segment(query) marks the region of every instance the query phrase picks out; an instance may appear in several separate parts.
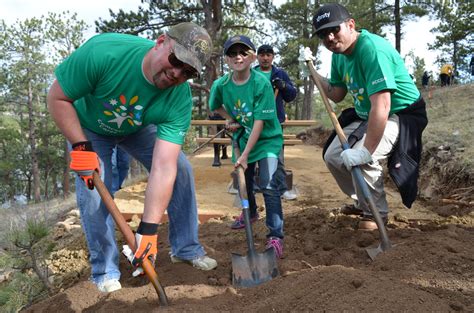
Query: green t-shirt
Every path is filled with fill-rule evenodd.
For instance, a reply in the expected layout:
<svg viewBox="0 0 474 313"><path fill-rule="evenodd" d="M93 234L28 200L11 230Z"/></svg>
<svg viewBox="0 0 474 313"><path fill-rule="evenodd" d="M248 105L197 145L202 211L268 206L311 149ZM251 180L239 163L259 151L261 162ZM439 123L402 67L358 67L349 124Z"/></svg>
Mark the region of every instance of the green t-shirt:
<svg viewBox="0 0 474 313"><path fill-rule="evenodd" d="M271 79L272 70L268 71L262 71L260 66L258 66L254 68L256 71L262 74L270 81Z"/></svg>
<svg viewBox="0 0 474 313"><path fill-rule="evenodd" d="M142 69L142 64L145 54L156 44L152 41L136 36L121 34L103 34L92 37L58 66L55 72L58 81L65 95L74 101L74 105L80 120L81 126L99 134L111 136L122 136L131 134L150 124L155 124L157 128L157 137L176 144L182 144L191 120L192 101L190 88L188 83L161 90L157 88L145 78Z"/></svg>
<svg viewBox="0 0 474 313"><path fill-rule="evenodd" d="M408 73L403 61L399 54L391 45L388 41L381 37L370 33L366 30L362 30L353 51L350 55L338 54L332 54L331 76L330 83L334 85L346 87L349 92L353 96L355 109L360 118L367 119L371 106L369 97L374 94L383 90L387 90L391 92L391 105L390 114L398 112L411 105L419 98L420 94Z"/></svg>
<svg viewBox="0 0 474 313"><path fill-rule="evenodd" d="M244 128L236 131L235 136L241 131L245 131L244 132L239 142L239 146L242 152L245 147L253 127L255 120L264 120L264 126L259 138L249 155L248 162L252 163L265 158L272 157L277 158L282 147L283 141L282 129L277 117L271 84L267 78L253 69L251 69L250 79L244 84L238 86L233 82L231 74L226 74L215 81L212 86L209 101L210 109L215 110L223 105L230 116L236 120ZM235 162L235 155L232 160Z"/></svg>

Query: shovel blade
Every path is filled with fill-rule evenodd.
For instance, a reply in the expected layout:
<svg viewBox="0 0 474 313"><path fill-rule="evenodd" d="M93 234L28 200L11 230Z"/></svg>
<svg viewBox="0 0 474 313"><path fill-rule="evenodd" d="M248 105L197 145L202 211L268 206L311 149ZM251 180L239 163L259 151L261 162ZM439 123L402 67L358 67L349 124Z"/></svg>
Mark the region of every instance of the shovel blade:
<svg viewBox="0 0 474 313"><path fill-rule="evenodd" d="M246 256L242 256L238 254L232 253L232 282L235 287L251 287L259 285L268 281L278 276L279 272L277 265L276 257L273 248L271 248L261 253L250 253Z"/></svg>
<svg viewBox="0 0 474 313"><path fill-rule="evenodd" d="M370 248L366 248L366 252L367 252L372 261L374 261L377 255L390 249L394 246L389 242L385 244L382 243L377 246L378 247Z"/></svg>

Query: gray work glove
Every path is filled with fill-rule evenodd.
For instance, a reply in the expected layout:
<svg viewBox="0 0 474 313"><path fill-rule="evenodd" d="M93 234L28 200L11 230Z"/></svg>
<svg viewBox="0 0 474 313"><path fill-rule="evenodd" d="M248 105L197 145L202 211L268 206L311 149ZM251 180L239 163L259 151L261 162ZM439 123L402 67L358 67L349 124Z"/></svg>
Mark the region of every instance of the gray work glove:
<svg viewBox="0 0 474 313"><path fill-rule="evenodd" d="M344 150L341 154L344 164L349 171L352 167L365 164L372 162L372 157L369 151L363 146L361 148L353 149L348 149Z"/></svg>

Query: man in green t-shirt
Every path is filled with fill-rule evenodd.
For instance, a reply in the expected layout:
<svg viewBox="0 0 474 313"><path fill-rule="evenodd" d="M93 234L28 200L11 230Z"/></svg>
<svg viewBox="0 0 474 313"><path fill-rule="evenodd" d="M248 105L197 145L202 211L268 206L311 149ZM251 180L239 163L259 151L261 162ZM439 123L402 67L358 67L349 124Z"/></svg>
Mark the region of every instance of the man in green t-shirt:
<svg viewBox="0 0 474 313"><path fill-rule="evenodd" d="M167 209L169 219L169 236L172 262L184 262L203 270L210 270L217 266L216 260L207 257L198 239L198 220L192 169L181 149L191 119L192 101L188 79L198 76L212 51L212 42L206 30L192 23L182 23L172 27L154 41L130 35L118 34L102 34L91 38L59 65L55 72L57 80L51 86L48 96L48 108L55 122L71 145L71 169L77 172L76 195L90 254L92 280L101 292L110 292L120 289L119 255L115 239L114 222L93 186L92 177L93 170L99 172L108 190L112 188L112 167L111 158L114 148L118 146L143 164L150 172L145 196L143 216L136 233L136 253L126 255L136 268L134 276L144 272L139 267L140 260L148 258L154 263L158 249L157 227Z"/></svg>
<svg viewBox="0 0 474 313"><path fill-rule="evenodd" d="M249 205L251 223L258 219L257 207L253 190L255 170L257 163L259 167L259 186L264 198L266 210L266 224L269 230L267 237L267 248L273 248L278 258L282 258L283 250L283 218L281 200L281 196L285 190L281 190L281 181L285 179L285 174L282 162L279 157L283 142L282 129L277 117L272 87L270 81L262 74L251 68L251 64L256 60L255 47L249 38L245 36L240 35L232 37L225 42L224 47L225 58L231 72L217 79L212 85L209 102L210 108L227 119L226 127L235 132L234 136L240 138L238 143L242 155L237 159L233 153L233 160L235 167L242 166L245 171L245 176ZM242 213L232 225L232 229L241 229L245 227Z"/></svg>
<svg viewBox="0 0 474 313"><path fill-rule="evenodd" d="M355 22L345 7L336 3L329 3L319 8L313 18L313 25L318 36L326 48L332 52L331 77L329 81L317 74L328 97L335 102L342 101L348 92L353 97L354 107L352 117L344 122L344 132L349 141L354 138L351 148L343 151L338 138L330 139L327 149L324 154L324 159L329 169L344 193L356 200L356 210L362 215L358 229L371 230L378 228L362 192L353 182L350 169L354 166L360 166L376 205L385 223L388 219L388 207L383 184L384 176L380 162L399 151L415 151L411 164L405 163L406 157L391 168L402 178L397 181L402 185L413 179L415 188L418 174L417 159L421 153L421 134L427 122L424 101L409 75L400 55L386 40L365 30L356 31ZM397 184L403 196L404 191ZM409 206L413 200L405 202Z"/></svg>

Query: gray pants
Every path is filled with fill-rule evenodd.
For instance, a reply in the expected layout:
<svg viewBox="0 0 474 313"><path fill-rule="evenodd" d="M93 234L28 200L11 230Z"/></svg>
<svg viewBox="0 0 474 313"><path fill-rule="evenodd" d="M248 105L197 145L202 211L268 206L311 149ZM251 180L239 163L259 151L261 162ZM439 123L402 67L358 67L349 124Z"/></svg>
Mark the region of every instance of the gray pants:
<svg viewBox="0 0 474 313"><path fill-rule="evenodd" d="M383 169L380 162L389 156L398 138L399 132L399 119L397 115L391 115L388 120L381 140L375 151L372 155L373 162L370 164L365 164L360 167L365 180L367 183L375 204L382 216L388 215L388 206L384 189L384 184ZM340 156L342 149L341 144L337 135L328 148L324 156L325 161L328 168L342 191L356 201L357 206L364 211L364 215L372 216L368 204L365 200L362 191L357 188L355 181L352 177L351 172L347 170ZM352 123L343 129L346 138L361 124L360 120ZM352 148L360 148L364 143L367 134L364 134L363 138L355 143Z"/></svg>

